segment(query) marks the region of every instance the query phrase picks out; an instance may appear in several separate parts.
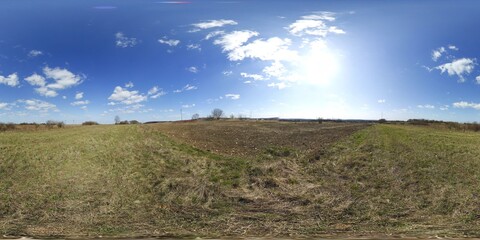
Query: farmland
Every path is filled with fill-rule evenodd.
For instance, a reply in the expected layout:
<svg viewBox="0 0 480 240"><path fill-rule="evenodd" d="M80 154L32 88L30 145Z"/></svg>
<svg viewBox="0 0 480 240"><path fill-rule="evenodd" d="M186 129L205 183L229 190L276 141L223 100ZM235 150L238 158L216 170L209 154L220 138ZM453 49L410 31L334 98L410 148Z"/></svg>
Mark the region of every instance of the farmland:
<svg viewBox="0 0 480 240"><path fill-rule="evenodd" d="M284 236L297 237L335 234L352 235L388 234L420 236L446 235L451 236L478 236L480 209L480 137L478 133L457 131L421 126L377 124L373 125L340 123L296 123L240 121L197 121L185 123L163 123L147 125L123 125L67 126L63 128L14 130L0 133L0 233L5 236L78 237L110 236L119 237L148 237Z"/></svg>

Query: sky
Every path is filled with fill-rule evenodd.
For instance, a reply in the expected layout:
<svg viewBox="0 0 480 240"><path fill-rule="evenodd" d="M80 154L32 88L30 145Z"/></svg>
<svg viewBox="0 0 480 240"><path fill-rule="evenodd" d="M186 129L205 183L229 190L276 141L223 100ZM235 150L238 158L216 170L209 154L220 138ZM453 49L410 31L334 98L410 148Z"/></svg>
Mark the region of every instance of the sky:
<svg viewBox="0 0 480 240"><path fill-rule="evenodd" d="M44 122L48 120L64 121L68 124L92 121L111 124L118 115L122 120L155 121L190 119L194 113L206 118L214 108L221 108L227 116L299 118L327 118L403 120L419 118L465 122L480 121L480 67L477 60L480 56L480 34L478 30L480 2L472 0L432 1L402 0L395 1L261 0L199 0L177 1L141 0L68 1L64 0L0 0L0 122Z"/></svg>

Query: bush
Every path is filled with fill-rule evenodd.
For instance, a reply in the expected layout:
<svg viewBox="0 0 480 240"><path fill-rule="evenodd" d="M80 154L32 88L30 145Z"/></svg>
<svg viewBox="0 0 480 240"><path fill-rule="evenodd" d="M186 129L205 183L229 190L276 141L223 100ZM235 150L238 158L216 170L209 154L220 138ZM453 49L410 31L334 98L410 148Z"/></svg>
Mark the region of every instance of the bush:
<svg viewBox="0 0 480 240"><path fill-rule="evenodd" d="M60 121L48 120L46 123L47 128L51 129L55 126L57 126L59 128L63 128L65 125L66 124L62 121Z"/></svg>
<svg viewBox="0 0 480 240"><path fill-rule="evenodd" d="M142 124L138 121L136 120L132 120L128 123L131 124Z"/></svg>
<svg viewBox="0 0 480 240"><path fill-rule="evenodd" d="M15 124L11 123L0 123L0 131L4 131L11 130L17 129L16 128Z"/></svg>
<svg viewBox="0 0 480 240"><path fill-rule="evenodd" d="M117 124L124 125L128 125L129 123L129 121L125 120L126 121L121 121Z"/></svg>
<svg viewBox="0 0 480 240"><path fill-rule="evenodd" d="M85 121L87 122L83 122L82 125L100 125L96 122L94 121Z"/></svg>

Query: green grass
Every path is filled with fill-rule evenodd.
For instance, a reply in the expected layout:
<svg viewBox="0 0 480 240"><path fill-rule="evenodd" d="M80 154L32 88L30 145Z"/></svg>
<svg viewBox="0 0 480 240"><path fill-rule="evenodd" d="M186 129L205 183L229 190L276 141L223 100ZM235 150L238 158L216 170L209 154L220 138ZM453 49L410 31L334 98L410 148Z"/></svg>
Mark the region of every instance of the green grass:
<svg viewBox="0 0 480 240"><path fill-rule="evenodd" d="M5 235L23 235L44 237L107 236L125 237L134 236L316 236L328 233L355 234L385 233L421 235L480 236L480 134L459 132L423 127L392 125L375 125L357 132L353 135L315 153L277 146L266 146L266 150L254 158L225 157L174 141L150 126L134 125L116 126L88 126L36 131L14 131L0 133L0 234Z"/></svg>

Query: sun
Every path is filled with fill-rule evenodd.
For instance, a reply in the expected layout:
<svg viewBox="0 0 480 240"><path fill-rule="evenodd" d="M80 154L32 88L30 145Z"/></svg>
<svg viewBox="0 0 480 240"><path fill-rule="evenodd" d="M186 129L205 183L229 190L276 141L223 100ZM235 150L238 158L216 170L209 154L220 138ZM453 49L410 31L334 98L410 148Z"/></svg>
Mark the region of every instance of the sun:
<svg viewBox="0 0 480 240"><path fill-rule="evenodd" d="M322 46L323 47L313 47L309 49L302 58L300 68L300 72L302 79L306 82L310 84L321 85L328 85L332 83L332 81L339 71L339 64L338 57L326 47Z"/></svg>

